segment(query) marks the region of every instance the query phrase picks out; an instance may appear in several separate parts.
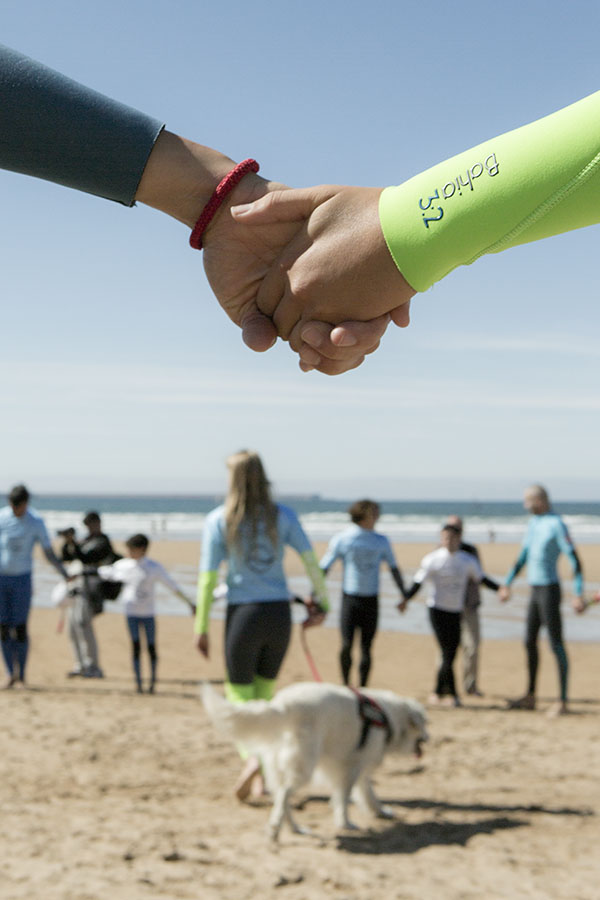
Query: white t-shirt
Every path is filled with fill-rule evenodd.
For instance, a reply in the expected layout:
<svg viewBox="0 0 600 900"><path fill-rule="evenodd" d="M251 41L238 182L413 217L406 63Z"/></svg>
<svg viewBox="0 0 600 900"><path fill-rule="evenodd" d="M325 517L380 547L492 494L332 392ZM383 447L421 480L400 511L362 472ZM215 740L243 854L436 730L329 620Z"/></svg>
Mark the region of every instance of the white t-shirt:
<svg viewBox="0 0 600 900"><path fill-rule="evenodd" d="M484 576L482 570L475 557L461 550L451 554L447 548L441 547L424 557L414 577L415 582L421 583L428 579L430 586L430 594L427 600L427 606L453 612L461 612L463 608L467 582L471 578L479 583Z"/></svg>
<svg viewBox="0 0 600 900"><path fill-rule="evenodd" d="M136 617L149 617L155 614L154 599L155 582L160 581L176 593L181 591L180 587L171 577L160 563L146 557L140 559L124 558L108 566L99 567L98 572L101 578L108 581L122 582L123 586L119 599L124 605L126 615Z"/></svg>

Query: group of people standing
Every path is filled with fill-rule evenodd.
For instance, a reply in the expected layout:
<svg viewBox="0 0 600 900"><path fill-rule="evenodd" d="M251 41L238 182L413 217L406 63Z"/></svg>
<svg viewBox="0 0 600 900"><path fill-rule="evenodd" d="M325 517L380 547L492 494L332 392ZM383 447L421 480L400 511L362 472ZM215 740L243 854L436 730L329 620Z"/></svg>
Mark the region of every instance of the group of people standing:
<svg viewBox="0 0 600 900"><path fill-rule="evenodd" d="M502 586L482 571L477 547L462 541L463 523L458 515L449 516L441 530L440 546L423 558L410 587L406 587L387 538L373 531L380 509L371 501L359 501L348 510L355 525L333 539L321 565L326 573L337 557L343 561L344 571L341 623L342 643L340 660L343 682L348 684L351 661L351 648L355 630L360 629L361 638L360 685L366 685L371 663L371 645L377 628L379 567L386 560L401 594L398 610L404 612L408 603L426 581L430 588L427 604L431 626L440 650L440 660L430 704L461 706L453 669L456 654L462 641L464 690L468 695L482 696L478 683L480 628L481 585L497 592L502 603L510 600L510 586L521 569L527 564L531 591L527 614L525 643L527 655L528 685L525 695L508 703L512 709L534 709L536 704L539 630L545 625L557 664L559 679L559 702L549 711L555 715L568 712L568 660L562 633L561 590L557 570L558 557L563 552L571 562L574 578L573 608L578 612L584 611L582 571L580 561L564 522L552 509L547 491L538 484L525 490L524 505L531 517L519 557Z"/></svg>
<svg viewBox="0 0 600 900"><path fill-rule="evenodd" d="M141 659L141 631L145 636L150 665L148 692L154 692L157 670L156 633L154 607L154 589L157 582L162 582L194 610L194 605L160 563L147 557L149 539L143 534L134 534L125 542L127 557L123 558L115 551L108 536L103 532L100 515L94 511L87 512L83 520L88 535L77 541L75 528L67 528L58 533L63 540L60 559L55 554L43 518L29 506L30 496L25 485L17 485L9 493L7 506L0 510L0 637L6 672L5 689L24 687L29 643L27 627L32 595L33 550L37 542L62 579L55 589L53 600L68 613L68 633L76 662L66 677L103 678L93 618L101 612L105 601L121 598L131 641L132 661L137 690L142 693Z"/></svg>
<svg viewBox="0 0 600 900"><path fill-rule="evenodd" d="M536 484L525 491L524 506L532 515L520 554L503 586L483 573L476 548L462 541L463 524L459 516L450 516L441 529L440 546L423 558L410 587L406 586L388 538L375 530L381 509L371 500L359 500L348 509L352 525L334 537L320 563L294 511L274 501L262 462L255 452L241 451L228 459L229 485L225 503L207 516L203 538L195 621L196 647L207 658L210 651L208 621L221 564L227 562L227 608L225 632L226 691L232 702L271 698L291 634L290 597L283 568L283 552L288 545L300 555L312 585L312 598L306 601L308 625L320 624L329 608L325 577L337 559L343 564L340 666L343 683L350 684L353 642L357 631L360 635L359 685L367 685L372 663L371 650L378 624L380 567L385 562L400 593L400 613L425 582L429 582L428 613L441 652L431 704L461 705L452 667L462 638L465 693L480 696L478 677L480 584L497 592L502 601L509 600L511 583L526 563L531 590L526 629L528 684L525 694L509 704L514 708L535 709L538 662L537 642L540 628L545 625L558 666L560 695L555 713L567 712L568 660L563 640L557 560L562 552L569 558L575 578L574 610L584 611L581 565L564 522L553 512L546 489ZM69 617L69 634L76 662L69 677L103 678L92 621L106 600L120 593L124 601L137 689L142 692L140 661L142 631L145 636L150 662L149 692L154 690L157 660L154 613L154 586L159 580L194 609L191 601L159 563L146 557L149 543L145 535L133 535L126 543L127 559L116 553L96 511L87 513L83 520L88 534L78 542L73 528L64 530L61 560L55 555L43 519L29 507L29 492L19 484L9 494L7 506L0 511L0 638L7 675L5 688L24 685L28 648L27 622L31 600L32 551L36 542L64 581L63 594ZM239 793L246 791L259 770L256 759L247 764Z"/></svg>

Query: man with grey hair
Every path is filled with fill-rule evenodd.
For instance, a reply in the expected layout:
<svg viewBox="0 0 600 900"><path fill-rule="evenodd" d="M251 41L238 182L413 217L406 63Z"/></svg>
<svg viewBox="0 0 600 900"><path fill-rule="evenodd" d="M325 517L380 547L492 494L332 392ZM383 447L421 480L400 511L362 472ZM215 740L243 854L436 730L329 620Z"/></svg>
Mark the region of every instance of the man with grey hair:
<svg viewBox="0 0 600 900"><path fill-rule="evenodd" d="M527 615L525 644L527 655L529 683L526 693L509 704L511 708L533 710L536 705L536 685L538 665L538 652L537 643L539 631L542 625L546 626L551 647L557 661L560 691L560 701L549 711L553 716L568 713L567 689L568 677L568 660L562 636L562 622L560 609L561 591L557 570L557 562L561 552L569 558L574 574L575 597L571 601L576 612L582 612L585 607L583 601L583 582L581 565L567 529L561 518L552 510L547 490L540 485L534 484L525 490L523 504L526 510L532 514L519 556L499 593L500 599L504 602L510 598L509 587L520 570L527 563L528 581L531 591Z"/></svg>

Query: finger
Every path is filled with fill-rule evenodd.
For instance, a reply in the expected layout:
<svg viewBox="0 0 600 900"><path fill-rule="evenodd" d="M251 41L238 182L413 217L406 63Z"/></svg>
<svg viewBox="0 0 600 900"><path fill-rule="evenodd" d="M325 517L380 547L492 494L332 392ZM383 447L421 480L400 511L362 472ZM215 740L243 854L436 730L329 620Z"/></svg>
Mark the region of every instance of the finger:
<svg viewBox="0 0 600 900"><path fill-rule="evenodd" d="M358 367L363 363L366 356L362 355L350 360L332 360L322 359L318 365L308 365L300 359L299 367L304 372L315 370L327 375L332 376L339 375Z"/></svg>
<svg viewBox="0 0 600 900"><path fill-rule="evenodd" d="M298 221L305 219L313 212L315 208L337 193L338 188L334 186L318 186L304 189L290 189L270 192L252 203L236 205L231 207L230 211L232 216L241 223L248 224L268 224Z"/></svg>
<svg viewBox="0 0 600 900"><path fill-rule="evenodd" d="M290 346L308 365L317 366L323 358L334 360L355 360L359 357L374 352L377 348L390 320L390 316L386 314L368 322L349 322L339 326L333 327L327 323L317 321L299 322L292 330L289 337Z"/></svg>
<svg viewBox="0 0 600 900"><path fill-rule="evenodd" d="M273 346L277 338L277 333L274 325L271 319L264 315L253 306L243 315L240 325L242 332L242 338L245 344L252 350L256 352L265 352Z"/></svg>
<svg viewBox="0 0 600 900"><path fill-rule="evenodd" d="M355 353L362 348L362 352L368 352L378 344L392 319L388 313L366 322L348 321L332 329L330 336L330 343L336 350L335 358L342 358L339 354L343 353L348 348ZM303 330L302 336L305 341L310 344L310 339L306 337ZM328 352L323 355L330 356Z"/></svg>
<svg viewBox="0 0 600 900"><path fill-rule="evenodd" d="M279 336L287 340L300 319L300 307L296 298L293 294L289 283L286 278L283 294L272 315L272 320Z"/></svg>
<svg viewBox="0 0 600 900"><path fill-rule="evenodd" d="M399 327L403 328L408 326L410 323L410 299L403 304L390 311L392 321Z"/></svg>
<svg viewBox="0 0 600 900"><path fill-rule="evenodd" d="M287 268L282 261L276 260L270 267L260 283L256 295L256 304L259 310L267 316L271 317L277 308L285 292L287 281Z"/></svg>
<svg viewBox="0 0 600 900"><path fill-rule="evenodd" d="M360 364L366 355L373 353L379 347L380 343L378 340L375 345L367 349L354 352L351 356L347 353L342 357L336 359L329 356L322 355L312 348L305 344L303 344L298 352L300 360L303 364L311 369L320 368L328 362L337 362L343 364L344 368L334 374L339 374L343 371L353 368Z"/></svg>
<svg viewBox="0 0 600 900"><path fill-rule="evenodd" d="M273 316L284 296L289 283L289 271L294 263L306 250L311 245L305 227L301 227L299 231L278 257L270 266L259 285L256 297L256 304L259 310L269 317Z"/></svg>

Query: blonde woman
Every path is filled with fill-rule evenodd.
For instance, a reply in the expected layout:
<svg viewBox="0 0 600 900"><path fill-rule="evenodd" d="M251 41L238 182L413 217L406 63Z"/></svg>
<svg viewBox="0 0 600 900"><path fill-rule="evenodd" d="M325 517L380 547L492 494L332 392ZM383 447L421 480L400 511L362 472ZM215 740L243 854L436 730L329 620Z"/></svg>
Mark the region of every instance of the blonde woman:
<svg viewBox="0 0 600 900"><path fill-rule="evenodd" d="M272 699L276 679L288 647L291 631L291 613L289 595L282 564L285 545L292 546L301 557L313 586L316 602L308 607L314 625L320 622L328 606L324 579L313 550L294 511L272 500L269 483L259 456L252 451L241 451L228 458L229 486L225 503L208 514L204 527L195 625L196 645L200 653L208 658L210 650L208 627L210 609L221 563L226 561L228 598L225 629L226 695L231 702L240 703L253 699ZM241 800L248 794L253 780L261 771L257 758L250 757L235 790Z"/></svg>

